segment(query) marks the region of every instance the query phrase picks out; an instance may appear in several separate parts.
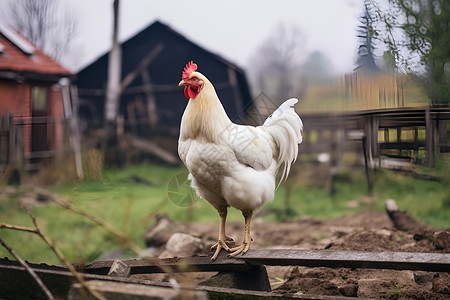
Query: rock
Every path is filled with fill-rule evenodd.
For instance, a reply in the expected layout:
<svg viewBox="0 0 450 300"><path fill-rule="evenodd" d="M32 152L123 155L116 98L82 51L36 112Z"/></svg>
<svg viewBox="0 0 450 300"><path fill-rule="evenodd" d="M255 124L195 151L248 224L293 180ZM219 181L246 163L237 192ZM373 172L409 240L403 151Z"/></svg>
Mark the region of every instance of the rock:
<svg viewBox="0 0 450 300"><path fill-rule="evenodd" d="M156 222L154 226L148 229L144 236L144 240L147 247L160 247L164 245L169 239L172 234L178 231L177 229L177 225L170 220L166 215L162 214L158 214L155 218L156 218Z"/></svg>
<svg viewBox="0 0 450 300"><path fill-rule="evenodd" d="M427 290L431 290L432 288L432 284L435 273L431 272L420 271L416 271L415 273L414 271L414 279L416 283L420 286L424 287Z"/></svg>
<svg viewBox="0 0 450 300"><path fill-rule="evenodd" d="M165 250L158 258L182 257L189 257L194 255L201 251L204 247L201 239L184 233L174 233L169 239L166 245Z"/></svg>
<svg viewBox="0 0 450 300"><path fill-rule="evenodd" d="M433 236L434 243L437 249L442 250L450 250L450 231L440 231L434 233Z"/></svg>
<svg viewBox="0 0 450 300"><path fill-rule="evenodd" d="M398 207L395 201L396 200L391 199L387 199L385 202L385 208L388 213L396 212L399 211Z"/></svg>
<svg viewBox="0 0 450 300"><path fill-rule="evenodd" d="M393 199L387 199L385 202L385 209L394 226L398 229L402 231L416 233L423 235L428 229L427 227L419 222L412 216L408 212L404 211L400 211L396 203Z"/></svg>
<svg viewBox="0 0 450 300"><path fill-rule="evenodd" d="M358 291L358 285L354 284L348 284L338 288L339 291L343 296L348 297L357 297Z"/></svg>
<svg viewBox="0 0 450 300"><path fill-rule="evenodd" d="M127 278L129 277L131 272L131 268L126 264L120 260L115 260L109 271L107 275L109 276L123 278Z"/></svg>

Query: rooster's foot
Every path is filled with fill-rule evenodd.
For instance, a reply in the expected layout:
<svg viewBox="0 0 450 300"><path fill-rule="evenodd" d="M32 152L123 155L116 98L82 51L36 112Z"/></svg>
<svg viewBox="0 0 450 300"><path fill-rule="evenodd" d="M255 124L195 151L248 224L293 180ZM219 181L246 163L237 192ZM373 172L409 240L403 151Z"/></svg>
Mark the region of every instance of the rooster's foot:
<svg viewBox="0 0 450 300"><path fill-rule="evenodd" d="M226 241L233 241L233 239L227 236L226 235L225 239L219 239L218 242L214 244L211 248L211 250L216 249L214 254L211 259L213 261L217 258L221 250L223 249L229 252L232 251L226 243Z"/></svg>
<svg viewBox="0 0 450 300"><path fill-rule="evenodd" d="M228 257L234 257L242 253L243 254L245 254L250 248L250 244L245 243L240 246L236 247L230 249L231 254L228 255Z"/></svg>

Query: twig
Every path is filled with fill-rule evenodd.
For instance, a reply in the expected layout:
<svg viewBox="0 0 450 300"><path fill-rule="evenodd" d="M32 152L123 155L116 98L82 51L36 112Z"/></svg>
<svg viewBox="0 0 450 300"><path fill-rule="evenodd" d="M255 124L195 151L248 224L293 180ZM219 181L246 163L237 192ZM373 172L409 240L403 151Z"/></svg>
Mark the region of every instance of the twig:
<svg viewBox="0 0 450 300"><path fill-rule="evenodd" d="M82 210L75 208L72 204L67 201L56 196L52 195L51 199L59 205L64 208L84 217L85 217L98 225L102 227L117 237L118 237L120 241L126 245L133 251L137 254L141 253L142 249L135 244L126 234L120 231L104 221L90 214L89 214ZM38 187L32 187L36 190L41 193L49 194Z"/></svg>
<svg viewBox="0 0 450 300"><path fill-rule="evenodd" d="M21 226L8 224L0 222L0 229L11 229L15 230L29 232L38 234L36 233L38 233L36 229L34 228Z"/></svg>
<svg viewBox="0 0 450 300"><path fill-rule="evenodd" d="M108 231L119 238L119 240L129 247L133 251L137 254L141 253L141 249L124 233L115 228L111 225L100 219L81 210L75 208L68 202L64 200L55 198L54 201L61 206L77 214L85 217Z"/></svg>
<svg viewBox="0 0 450 300"><path fill-rule="evenodd" d="M46 295L48 299L55 299L51 292L48 289L42 281L34 271L17 253L0 237L0 242L9 252L25 269L38 285L45 294ZM6 227L0 227L3 228L8 228Z"/></svg>
<svg viewBox="0 0 450 300"><path fill-rule="evenodd" d="M86 284L82 275L78 272L75 269L66 259L63 254L48 237L44 234L36 220L35 216L32 213L26 206L22 208L27 212L31 219L36 229L36 233L42 238L58 257L64 264L67 268L74 276L81 285L86 290L97 299L102 300L106 300L106 298L97 291L93 290Z"/></svg>

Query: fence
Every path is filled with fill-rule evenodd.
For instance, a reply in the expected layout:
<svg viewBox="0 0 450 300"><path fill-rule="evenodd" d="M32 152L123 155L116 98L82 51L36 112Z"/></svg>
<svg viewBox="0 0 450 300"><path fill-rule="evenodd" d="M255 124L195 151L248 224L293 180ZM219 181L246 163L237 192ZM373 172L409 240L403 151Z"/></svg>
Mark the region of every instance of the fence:
<svg viewBox="0 0 450 300"><path fill-rule="evenodd" d="M69 129L65 120L60 120L50 117L40 117L18 118L8 113L4 115L0 115L0 169L4 171L11 169L33 171L38 169L39 163L46 159L50 159L59 154L65 153L69 144L68 135L69 137Z"/></svg>
<svg viewBox="0 0 450 300"><path fill-rule="evenodd" d="M328 152L337 156L336 162L341 162L343 151L361 151L365 146L367 153L368 162L372 163L383 156L390 157L406 158L413 162L418 162L418 151L426 151L426 164L433 166L435 162L435 154L450 152L449 128L450 108L416 108L412 109L398 108L329 114L323 113L314 113L301 115L305 125L304 141L300 146L300 153L306 154Z"/></svg>
<svg viewBox="0 0 450 300"><path fill-rule="evenodd" d="M23 165L24 159L24 132L23 127L14 125L14 120L12 114L8 113L6 115L0 116L0 170L5 171L10 166L13 168L17 168Z"/></svg>

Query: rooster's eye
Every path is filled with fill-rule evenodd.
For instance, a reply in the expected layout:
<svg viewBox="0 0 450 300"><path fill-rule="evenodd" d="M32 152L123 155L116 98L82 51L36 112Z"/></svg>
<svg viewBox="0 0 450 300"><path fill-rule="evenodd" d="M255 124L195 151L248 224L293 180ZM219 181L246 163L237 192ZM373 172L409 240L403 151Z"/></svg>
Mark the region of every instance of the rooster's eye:
<svg viewBox="0 0 450 300"><path fill-rule="evenodd" d="M197 79L198 78L194 77L193 76L192 81L196 81Z"/></svg>

